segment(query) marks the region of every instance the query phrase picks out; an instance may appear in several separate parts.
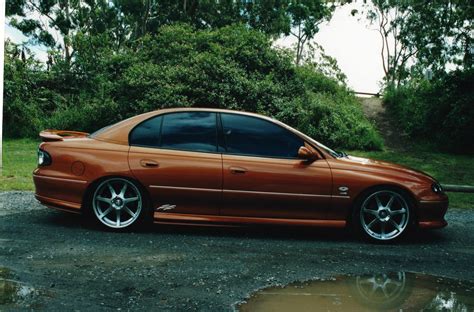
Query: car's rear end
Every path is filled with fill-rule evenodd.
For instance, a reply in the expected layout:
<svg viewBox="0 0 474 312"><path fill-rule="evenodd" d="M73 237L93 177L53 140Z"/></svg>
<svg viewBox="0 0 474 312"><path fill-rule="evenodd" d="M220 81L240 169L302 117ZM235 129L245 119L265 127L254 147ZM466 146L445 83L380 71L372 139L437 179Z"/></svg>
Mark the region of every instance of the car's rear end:
<svg viewBox="0 0 474 312"><path fill-rule="evenodd" d="M38 166L33 173L33 178L35 186L35 196L42 203L50 207L80 213L83 203L84 196L90 184L104 176L116 174L125 175L129 174L127 161L128 145L116 144L91 138L87 133L70 131L47 130L39 133L43 142L39 145L38 154Z"/></svg>
<svg viewBox="0 0 474 312"><path fill-rule="evenodd" d="M35 186L35 197L42 203L48 206L56 208L79 212L81 207L82 196L87 188L88 182L84 177L85 167L83 162L77 159L81 158L77 153L82 153L82 150L74 149L74 140L87 140L88 133L64 131L47 130L40 133L40 136L43 142L39 145L38 152L38 166L33 173L33 178Z"/></svg>

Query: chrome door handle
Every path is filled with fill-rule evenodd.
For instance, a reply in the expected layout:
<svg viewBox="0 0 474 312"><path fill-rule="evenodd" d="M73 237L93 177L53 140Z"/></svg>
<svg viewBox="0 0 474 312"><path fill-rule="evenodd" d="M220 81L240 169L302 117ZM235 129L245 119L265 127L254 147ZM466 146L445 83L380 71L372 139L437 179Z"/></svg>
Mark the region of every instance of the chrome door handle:
<svg viewBox="0 0 474 312"><path fill-rule="evenodd" d="M140 163L141 166L147 168L158 167L159 165L156 161L150 160L141 160Z"/></svg>
<svg viewBox="0 0 474 312"><path fill-rule="evenodd" d="M229 169L232 174L244 174L248 171L246 169L239 167L230 167Z"/></svg>

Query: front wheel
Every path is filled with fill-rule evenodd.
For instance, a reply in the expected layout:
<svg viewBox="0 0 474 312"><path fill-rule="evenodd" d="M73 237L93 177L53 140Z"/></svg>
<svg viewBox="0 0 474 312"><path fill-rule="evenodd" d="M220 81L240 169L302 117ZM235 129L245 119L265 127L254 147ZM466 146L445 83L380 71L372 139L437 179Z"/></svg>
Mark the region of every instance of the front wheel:
<svg viewBox="0 0 474 312"><path fill-rule="evenodd" d="M98 185L94 193L92 200L92 207L97 220L109 228L116 229L122 229L130 227L138 223L144 214L145 207L145 202L142 193L137 185L129 180L121 178L109 178Z"/></svg>
<svg viewBox="0 0 474 312"><path fill-rule="evenodd" d="M359 232L368 239L377 242L384 242L391 241L404 235L407 231L411 223L412 219L410 208L410 199L404 194L396 189L380 189L369 193L360 201L353 218Z"/></svg>

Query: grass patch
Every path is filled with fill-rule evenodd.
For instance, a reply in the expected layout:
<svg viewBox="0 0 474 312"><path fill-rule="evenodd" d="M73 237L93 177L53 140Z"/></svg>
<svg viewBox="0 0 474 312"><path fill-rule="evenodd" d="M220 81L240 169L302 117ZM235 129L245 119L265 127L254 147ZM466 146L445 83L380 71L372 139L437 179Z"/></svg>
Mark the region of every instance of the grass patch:
<svg viewBox="0 0 474 312"><path fill-rule="evenodd" d="M467 155L458 155L445 153L422 151L424 150L408 151L397 151L387 150L385 151L373 151L369 152L355 151L350 152L351 155L387 161L396 163L410 167L423 171L434 177L442 184L474 185L474 157ZM459 208L474 208L474 194L470 193L452 193L448 193L450 203L450 207Z"/></svg>
<svg viewBox="0 0 474 312"><path fill-rule="evenodd" d="M7 139L3 141L3 168L0 177L0 191L21 190L33 190L34 188L32 177L32 173L37 164L37 149L40 142L32 139Z"/></svg>
<svg viewBox="0 0 474 312"><path fill-rule="evenodd" d="M386 150L388 151L373 151L369 152L357 151L352 151L348 154L398 163L404 165L426 172L445 184L457 184L474 185L474 157L466 155L456 155L444 153L421 151L413 151L405 152ZM25 139L21 139L15 140L9 139L4 141L3 146L4 149L3 154L4 168L0 177L0 191L19 190L33 190L32 171L36 168L37 156L36 152L39 142L35 140ZM474 194L462 193L449 193L450 207L461 208L474 208Z"/></svg>

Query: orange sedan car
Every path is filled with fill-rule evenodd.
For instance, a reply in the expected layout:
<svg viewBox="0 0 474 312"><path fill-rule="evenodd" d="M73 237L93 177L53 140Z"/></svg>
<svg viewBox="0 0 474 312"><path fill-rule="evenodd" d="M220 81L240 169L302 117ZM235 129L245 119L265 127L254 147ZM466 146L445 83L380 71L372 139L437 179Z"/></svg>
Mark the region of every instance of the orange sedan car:
<svg viewBox="0 0 474 312"><path fill-rule="evenodd" d="M330 227L345 227L350 224L363 236L374 241L389 241L402 236L412 227L427 228L441 228L447 224L444 218L449 202L438 182L424 173L395 164L350 156L332 150L300 132L274 119L251 113L217 109L184 108L158 110L133 117L90 134L70 131L47 130L40 133L42 140L38 153L38 167L33 174L37 200L50 207L77 213L89 212L106 227L120 229L136 226L149 219L157 223L222 225L261 224Z"/></svg>

